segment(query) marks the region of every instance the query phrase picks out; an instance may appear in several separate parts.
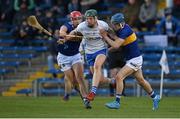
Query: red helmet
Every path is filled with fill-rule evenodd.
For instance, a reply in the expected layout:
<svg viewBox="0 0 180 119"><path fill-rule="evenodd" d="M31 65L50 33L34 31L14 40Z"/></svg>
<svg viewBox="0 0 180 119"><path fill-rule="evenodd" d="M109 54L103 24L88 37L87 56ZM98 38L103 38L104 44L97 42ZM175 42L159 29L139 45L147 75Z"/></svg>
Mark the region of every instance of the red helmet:
<svg viewBox="0 0 180 119"><path fill-rule="evenodd" d="M78 11L74 11L70 13L70 17L73 18L82 17L82 16L81 12Z"/></svg>

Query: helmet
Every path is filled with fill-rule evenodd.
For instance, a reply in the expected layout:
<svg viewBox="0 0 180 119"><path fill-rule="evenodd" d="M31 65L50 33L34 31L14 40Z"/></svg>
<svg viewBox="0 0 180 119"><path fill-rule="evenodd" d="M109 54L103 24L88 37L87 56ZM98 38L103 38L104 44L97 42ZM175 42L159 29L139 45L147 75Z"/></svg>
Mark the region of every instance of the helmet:
<svg viewBox="0 0 180 119"><path fill-rule="evenodd" d="M85 17L93 17L97 16L97 11L94 9L90 9L85 12Z"/></svg>
<svg viewBox="0 0 180 119"><path fill-rule="evenodd" d="M125 16L121 13L117 13L111 17L111 23L114 23L112 24L117 23L121 23L125 22L124 17Z"/></svg>
<svg viewBox="0 0 180 119"><path fill-rule="evenodd" d="M82 16L81 12L77 11L74 11L70 13L70 16L71 18L82 17Z"/></svg>

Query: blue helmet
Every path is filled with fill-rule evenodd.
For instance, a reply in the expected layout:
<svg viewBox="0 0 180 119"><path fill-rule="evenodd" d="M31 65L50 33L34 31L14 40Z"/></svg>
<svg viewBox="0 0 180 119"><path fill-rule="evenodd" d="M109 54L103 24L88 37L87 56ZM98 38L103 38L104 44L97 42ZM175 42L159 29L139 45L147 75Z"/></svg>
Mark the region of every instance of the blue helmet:
<svg viewBox="0 0 180 119"><path fill-rule="evenodd" d="M124 17L125 16L121 13L117 13L111 17L111 23L115 24L118 23L124 23L125 22Z"/></svg>

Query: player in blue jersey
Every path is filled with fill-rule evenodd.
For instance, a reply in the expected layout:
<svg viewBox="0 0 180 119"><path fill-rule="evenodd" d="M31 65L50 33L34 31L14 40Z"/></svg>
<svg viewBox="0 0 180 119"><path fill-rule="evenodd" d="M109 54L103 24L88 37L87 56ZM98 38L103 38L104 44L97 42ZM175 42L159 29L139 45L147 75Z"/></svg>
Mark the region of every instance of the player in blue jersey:
<svg viewBox="0 0 180 119"><path fill-rule="evenodd" d="M122 94L123 88L123 80L128 76L132 74L136 79L137 81L151 97L153 101L153 110L159 109L158 108L158 107L160 99L159 95L156 95L148 81L147 81L144 79L141 67L142 67L143 60L142 56L138 47L138 43L136 35L133 31L128 24L125 23L124 16L122 13L117 13L111 17L111 23L113 28L116 32L116 35L108 34L106 31L102 30L101 29L101 34L107 43L111 45L114 48L119 48L121 45L123 49L123 53L126 60L126 64L120 69L115 78L116 80L116 97L115 101L108 103L106 103L106 106L111 109L119 109L120 107L120 99ZM111 37L111 38L109 37L110 35Z"/></svg>
<svg viewBox="0 0 180 119"><path fill-rule="evenodd" d="M72 85L74 80L78 81L80 93L82 97L86 108L91 108L89 101L86 99L87 95L87 88L84 81L83 73L84 69L83 68L83 64L82 57L79 51L80 41L68 41L63 44L58 44L57 50L58 48L58 54L57 58L58 64L61 68L65 75L65 94L64 99L67 100L68 100L73 86ZM70 13L70 19L71 21L61 26L60 31L60 37L64 37L63 38L78 26L78 24L82 22L82 14L78 11L74 11Z"/></svg>

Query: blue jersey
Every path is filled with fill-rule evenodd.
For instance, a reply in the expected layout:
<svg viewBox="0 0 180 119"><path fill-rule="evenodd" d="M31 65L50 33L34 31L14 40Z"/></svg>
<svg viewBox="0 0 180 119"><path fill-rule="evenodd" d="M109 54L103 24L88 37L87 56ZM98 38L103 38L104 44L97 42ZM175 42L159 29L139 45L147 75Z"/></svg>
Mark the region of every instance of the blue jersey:
<svg viewBox="0 0 180 119"><path fill-rule="evenodd" d="M79 49L80 43L82 41L68 41L63 44L58 44L57 48L60 53L67 56L71 56L75 55L79 53ZM69 23L66 23L63 25L67 27L67 33L70 33L73 29L74 31L74 28L71 22L67 22Z"/></svg>
<svg viewBox="0 0 180 119"><path fill-rule="evenodd" d="M125 40L123 44L123 53L126 60L129 60L133 58L137 57L141 55L138 45L138 43L136 35L133 31L128 24L125 24L124 28L123 28L118 31L117 30L117 35L118 37L123 39Z"/></svg>

